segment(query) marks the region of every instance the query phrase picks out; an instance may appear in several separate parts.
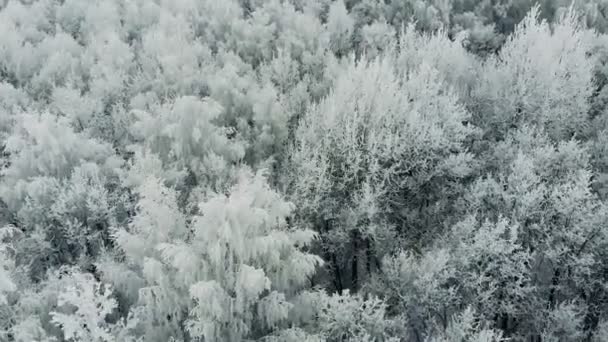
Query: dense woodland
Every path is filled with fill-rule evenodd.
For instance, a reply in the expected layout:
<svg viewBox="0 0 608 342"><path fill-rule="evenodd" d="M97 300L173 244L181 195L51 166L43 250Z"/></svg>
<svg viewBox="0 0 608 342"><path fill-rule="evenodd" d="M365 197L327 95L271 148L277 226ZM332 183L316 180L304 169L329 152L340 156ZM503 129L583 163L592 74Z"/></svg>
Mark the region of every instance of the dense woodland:
<svg viewBox="0 0 608 342"><path fill-rule="evenodd" d="M0 0L0 342L201 342L232 341L289 342L487 342L510 341L533 342L608 341L608 86L608 0L276 0Z"/></svg>

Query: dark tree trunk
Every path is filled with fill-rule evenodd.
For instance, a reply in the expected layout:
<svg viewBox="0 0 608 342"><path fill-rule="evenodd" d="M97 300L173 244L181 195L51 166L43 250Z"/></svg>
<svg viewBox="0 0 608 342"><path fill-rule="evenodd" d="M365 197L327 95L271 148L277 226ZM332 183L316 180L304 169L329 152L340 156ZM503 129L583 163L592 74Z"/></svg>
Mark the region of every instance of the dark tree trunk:
<svg viewBox="0 0 608 342"><path fill-rule="evenodd" d="M358 257L360 242L359 233L356 229L353 233L353 252L351 268L352 268L351 279L352 279L351 283L351 287L354 292L358 289L359 276L358 271Z"/></svg>

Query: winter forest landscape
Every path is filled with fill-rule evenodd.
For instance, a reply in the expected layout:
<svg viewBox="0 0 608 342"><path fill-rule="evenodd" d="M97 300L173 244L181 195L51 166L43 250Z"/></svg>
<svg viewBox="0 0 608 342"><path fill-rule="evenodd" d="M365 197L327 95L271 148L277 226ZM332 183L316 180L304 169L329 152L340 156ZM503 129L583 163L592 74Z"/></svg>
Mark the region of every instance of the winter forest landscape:
<svg viewBox="0 0 608 342"><path fill-rule="evenodd" d="M608 0L0 0L0 342L533 342L608 342Z"/></svg>

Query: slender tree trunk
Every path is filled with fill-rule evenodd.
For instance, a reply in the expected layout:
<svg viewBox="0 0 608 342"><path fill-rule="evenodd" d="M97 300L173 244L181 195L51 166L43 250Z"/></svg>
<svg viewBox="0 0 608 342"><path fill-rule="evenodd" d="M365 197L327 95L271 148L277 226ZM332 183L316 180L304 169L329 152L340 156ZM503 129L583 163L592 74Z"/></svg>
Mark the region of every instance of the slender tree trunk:
<svg viewBox="0 0 608 342"><path fill-rule="evenodd" d="M556 290L559 283L560 271L559 269L556 269L552 278L552 285L550 290L549 301L549 306L550 308L554 308L557 300L556 296L557 298Z"/></svg>
<svg viewBox="0 0 608 342"><path fill-rule="evenodd" d="M366 251L366 266L367 276L371 276L372 259L373 258L371 244L371 240L368 238L365 239L366 248L365 253Z"/></svg>
<svg viewBox="0 0 608 342"><path fill-rule="evenodd" d="M332 252L331 255L332 265L334 273L334 284L339 294L342 294L343 290L343 286L341 273L339 267L335 253Z"/></svg>
<svg viewBox="0 0 608 342"><path fill-rule="evenodd" d="M351 276L351 287L354 292L358 289L359 276L358 271L358 258L360 242L359 233L356 229L353 233L353 249L352 254L353 252L352 260L351 269L352 267Z"/></svg>
<svg viewBox="0 0 608 342"><path fill-rule="evenodd" d="M343 285L341 272L337 258L336 254L330 248L325 241L325 246L322 247L325 249L324 255L325 253L325 260L329 261L331 270L333 273L333 283L337 292L340 294L342 294L344 287ZM322 224L323 228L322 232L327 233L331 230L331 224L330 220L323 220Z"/></svg>

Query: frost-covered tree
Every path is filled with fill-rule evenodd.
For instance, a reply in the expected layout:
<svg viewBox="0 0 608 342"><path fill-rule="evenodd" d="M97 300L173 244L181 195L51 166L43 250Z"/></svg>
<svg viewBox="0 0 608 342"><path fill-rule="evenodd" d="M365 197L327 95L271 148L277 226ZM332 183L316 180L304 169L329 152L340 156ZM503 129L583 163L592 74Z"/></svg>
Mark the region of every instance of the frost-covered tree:
<svg viewBox="0 0 608 342"><path fill-rule="evenodd" d="M122 197L120 189L115 187L118 180L115 172L122 163L114 154L110 146L98 140L89 138L86 134L75 132L64 117L56 117L48 113L38 114L23 113L18 115L12 134L6 141L5 149L9 154L7 167L2 170L3 179L0 185L0 197L7 207L10 221L27 234L15 244L16 263L29 266L30 275L36 279L43 276L48 266L77 263L81 257L95 255L108 239L108 227L121 217Z"/></svg>
<svg viewBox="0 0 608 342"><path fill-rule="evenodd" d="M583 28L577 20L577 15L572 9L562 14L552 27L544 20L539 20L539 6L533 8L509 38L497 56L491 57L485 64L477 87L473 92L474 122L483 128L490 137L501 137L509 128L519 127L523 124L534 124L545 129L553 139L569 139L572 135L581 133L586 129L590 98L592 94L593 60L590 55L592 32Z"/></svg>
<svg viewBox="0 0 608 342"><path fill-rule="evenodd" d="M245 173L230 193L230 197L217 196L200 205L202 216L195 221L191 250L196 255L198 250L205 253L192 261L200 260L201 266L195 282L190 285L190 294L196 303L188 324L189 330L193 336L200 336L208 340L225 339L237 339L247 336L254 336L270 329L281 328L292 305L287 299L301 288L306 287L317 266L321 262L319 258L300 250L307 247L315 236L313 232L288 226L286 220L291 214L293 207L267 186L262 175L250 176ZM176 245L163 245L162 249L164 254L182 273L192 265L177 263ZM210 306L211 303L225 303L221 306Z"/></svg>
<svg viewBox="0 0 608 342"><path fill-rule="evenodd" d="M192 24L184 18L186 13L172 13L164 7L159 8L152 5L143 5L142 11L154 13L154 20L149 24L149 28L140 32L141 38L141 48L136 59L140 71L135 74L134 90L140 92L139 96L145 96L151 94L162 100L180 95L189 96L204 94L205 81L203 75L206 64L210 62L211 57L209 49L204 42L195 39L195 33Z"/></svg>
<svg viewBox="0 0 608 342"><path fill-rule="evenodd" d="M427 341L432 342L455 342L460 341L483 342L499 342L504 340L501 333L495 330L485 328L477 322L474 311L469 307L451 320L448 327L444 331L435 336L428 338Z"/></svg>
<svg viewBox="0 0 608 342"><path fill-rule="evenodd" d="M342 0L339 0L332 3L330 6L327 19L327 35L326 39L331 51L340 56L345 55L345 53L351 49L353 42L354 20L350 17L346 8Z"/></svg>
<svg viewBox="0 0 608 342"><path fill-rule="evenodd" d="M460 33L450 39L445 29L440 29L432 33L421 33L416 31L414 23L401 28L397 44L399 52L396 64L400 73L408 74L413 72L421 63L426 63L437 69L438 73L458 95L461 101L466 102L473 87L476 83L476 79L479 67L475 58L465 50L465 41L471 37L465 33Z"/></svg>
<svg viewBox="0 0 608 342"><path fill-rule="evenodd" d="M474 130L465 123L469 114L459 102L458 98L433 66L423 62L400 70L396 65L406 52L391 52L371 61L351 62L337 80L331 93L317 105L310 108L298 126L294 149L291 155L293 165L292 190L301 218L314 224L325 240L326 258L331 259L335 274L334 283L336 288L357 287L358 269L363 264L354 253L366 250L367 273L371 269L376 256L388 251L397 233L391 226L409 222L419 228L401 232L408 244L417 245L423 232L433 235L433 228L439 228L426 208L441 209L438 198L426 197L431 186L436 192L451 191L445 181L465 177L470 173L472 156L467 154L463 142ZM342 277L343 268L352 275L350 282ZM388 245L371 246L371 242Z"/></svg>
<svg viewBox="0 0 608 342"><path fill-rule="evenodd" d="M206 180L210 182L226 177L225 170L244 157L244 146L235 139L230 139L231 132L229 128L222 128L214 124L214 120L221 114L222 108L218 103L210 99L202 100L192 96L183 96L170 103L156 106L150 111L139 109L134 110L135 120L131 127L136 143L135 148L142 147L159 156L165 169L192 172L198 181Z"/></svg>
<svg viewBox="0 0 608 342"><path fill-rule="evenodd" d="M22 342L31 341L43 342L62 341L135 341L131 334L132 325L114 315L117 304L114 294L110 285L99 281L94 275L75 267L60 267L59 269L49 272L46 281L38 286L21 290L12 301L12 311L13 315L10 319L11 325L8 330L3 330L3 340Z"/></svg>
<svg viewBox="0 0 608 342"><path fill-rule="evenodd" d="M15 284L11 274L14 268L13 251L13 247L11 241L18 232L14 226L7 226L0 229L0 254L2 262L0 265L0 305L7 305L7 294L17 290L16 284Z"/></svg>
<svg viewBox="0 0 608 342"><path fill-rule="evenodd" d="M117 230L116 236L117 243L146 285L140 288L138 303L134 308L135 317L139 320L146 340L162 340L161 335L179 337L180 330L194 338L203 338L207 341L222 340L238 340L247 336L262 336L266 332L285 327L292 304L288 299L308 284L309 279L321 262L319 258L304 251L315 236L313 232L288 226L286 221L293 209L291 204L282 200L280 196L269 188L262 174L254 176L244 173L227 197L221 194L213 195L200 205L200 212L189 225L176 207L176 194L153 178L140 185L140 200L136 217L127 230Z"/></svg>
<svg viewBox="0 0 608 342"><path fill-rule="evenodd" d="M335 293L330 295L323 291L305 292L298 296L296 303L299 308L293 315L296 320L300 321L304 331L310 331L304 338L313 339L321 339L325 341L397 341L396 336L405 337L403 329L387 316L386 310L387 306L383 300L375 296L353 295L347 290L340 294ZM311 330L313 334L309 335Z"/></svg>
<svg viewBox="0 0 608 342"><path fill-rule="evenodd" d="M573 140L556 144L547 135L528 128L514 133L504 142L497 145L494 156L498 174L477 180L465 198L465 207L467 211L492 220L503 218L509 220L517 233L501 233L513 240L512 251L502 257L494 255L493 262L503 259L500 274L491 275L491 279L498 281L496 289L512 293L493 299L508 300L499 306L495 303L490 305L502 311L502 318L497 321L498 328L524 335L540 334L546 326L551 326L550 318L552 314L546 308L555 309L557 305L569 299L578 299L579 312L585 312L587 319L595 320L598 314L597 299L605 295L601 283L604 255L601 251L606 242L603 227L607 213L605 205L591 190L588 153L580 144ZM474 284L477 290L484 288ZM510 248L501 248L503 253ZM476 254L466 252L470 257Z"/></svg>
<svg viewBox="0 0 608 342"><path fill-rule="evenodd" d="M118 303L111 297L112 293L111 287L106 284L103 285L95 281L92 275L72 272L68 276L73 278L72 284L59 294L57 299L58 311L51 312L52 320L53 324L60 326L63 333L63 337L68 341L92 341L107 342L114 341L106 322L106 316L112 313Z"/></svg>
<svg viewBox="0 0 608 342"><path fill-rule="evenodd" d="M182 284L173 281L172 275L162 264L162 257L157 248L159 244L166 243L179 239L184 239L188 231L184 215L178 209L176 192L164 186L161 180L149 176L135 188L139 199L135 209L135 216L126 229L120 227L114 232L115 242L124 255L126 266L111 260L101 261L100 267L105 279L111 281L128 303L133 305L131 309L137 322L137 331L144 339L152 341L164 341L171 337L182 338L184 332L180 330L180 324L187 312L183 312L187 303L187 295Z"/></svg>

